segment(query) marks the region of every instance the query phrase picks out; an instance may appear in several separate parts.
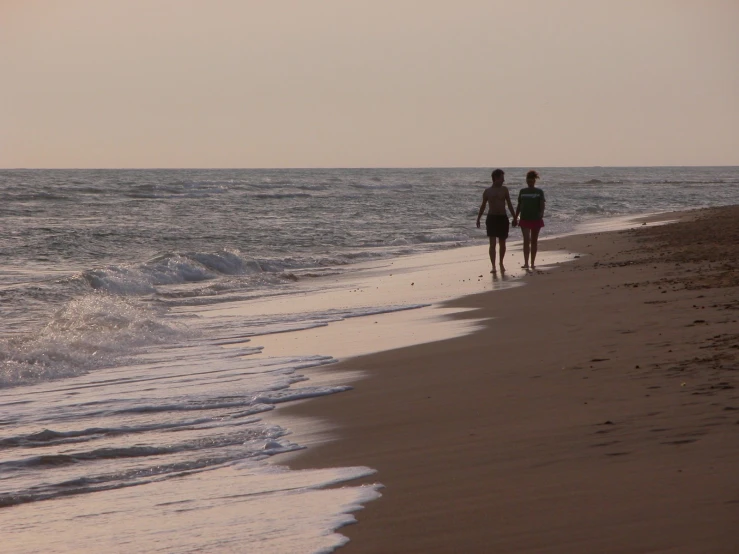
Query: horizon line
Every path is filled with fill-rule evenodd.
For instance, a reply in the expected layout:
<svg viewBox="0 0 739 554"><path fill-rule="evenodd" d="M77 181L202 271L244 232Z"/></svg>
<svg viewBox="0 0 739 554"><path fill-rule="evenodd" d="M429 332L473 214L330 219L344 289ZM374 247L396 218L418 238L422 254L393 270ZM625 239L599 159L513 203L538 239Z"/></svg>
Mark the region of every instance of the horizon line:
<svg viewBox="0 0 739 554"><path fill-rule="evenodd" d="M483 169L496 167L514 169L523 169L529 167L548 169L556 169L575 168L579 169L590 168L725 168L739 168L739 164L698 164L676 165L601 165L565 165L519 166L515 165L463 166L296 166L274 167L216 167L194 166L127 167L0 167L0 171L42 171L65 170L73 171L84 170L133 171L174 170L356 170L379 170L388 169L392 170L419 169Z"/></svg>

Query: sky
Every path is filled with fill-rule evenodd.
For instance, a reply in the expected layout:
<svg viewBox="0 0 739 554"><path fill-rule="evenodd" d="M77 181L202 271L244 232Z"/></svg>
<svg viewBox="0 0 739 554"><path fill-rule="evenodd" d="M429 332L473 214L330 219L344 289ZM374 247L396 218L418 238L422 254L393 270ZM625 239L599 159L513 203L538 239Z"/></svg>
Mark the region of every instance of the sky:
<svg viewBox="0 0 739 554"><path fill-rule="evenodd" d="M0 0L0 168L162 168L405 167L739 165L739 0L28 0Z"/></svg>

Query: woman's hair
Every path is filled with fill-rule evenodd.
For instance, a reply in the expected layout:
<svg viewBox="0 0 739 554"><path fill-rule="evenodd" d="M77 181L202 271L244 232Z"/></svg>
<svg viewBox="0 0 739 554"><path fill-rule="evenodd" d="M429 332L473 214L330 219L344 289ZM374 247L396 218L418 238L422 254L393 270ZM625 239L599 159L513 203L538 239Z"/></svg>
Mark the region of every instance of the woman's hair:
<svg viewBox="0 0 739 554"><path fill-rule="evenodd" d="M526 177L527 179L532 178L537 181L540 177L537 171L533 170L531 170L527 172Z"/></svg>

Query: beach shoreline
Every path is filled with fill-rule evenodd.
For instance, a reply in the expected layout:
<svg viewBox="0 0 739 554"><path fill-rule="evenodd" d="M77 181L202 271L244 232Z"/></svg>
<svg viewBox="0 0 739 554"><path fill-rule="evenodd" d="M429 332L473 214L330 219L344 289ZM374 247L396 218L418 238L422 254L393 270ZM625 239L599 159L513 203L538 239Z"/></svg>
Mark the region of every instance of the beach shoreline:
<svg viewBox="0 0 739 554"><path fill-rule="evenodd" d="M739 520L739 481L732 464L739 453L737 430L737 340L736 249L739 208L730 207L686 212L676 224L625 231L568 236L541 242L541 250L578 252L580 257L553 270L526 277L526 286L462 297L445 304L460 311L450 318L482 320L482 328L465 336L347 359L328 369L362 373L353 391L281 408L279 416L327 421L330 431L288 462L294 469L333 466L370 466L379 472L368 480L384 484L383 497L356 514L359 523L340 530L351 540L340 552L640 552L659 549L672 552L732 552L737 545L732 522Z"/></svg>

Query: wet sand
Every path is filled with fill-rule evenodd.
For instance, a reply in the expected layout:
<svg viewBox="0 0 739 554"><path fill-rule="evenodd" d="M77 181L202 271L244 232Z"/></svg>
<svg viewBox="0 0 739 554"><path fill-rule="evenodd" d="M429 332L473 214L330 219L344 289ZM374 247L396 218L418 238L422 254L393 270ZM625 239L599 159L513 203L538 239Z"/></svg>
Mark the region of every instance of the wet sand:
<svg viewBox="0 0 739 554"><path fill-rule="evenodd" d="M468 296L451 302L448 307L468 309L447 317L485 320L481 329L465 336L348 359L330 369L364 374L351 391L284 408L281 415L324 420L334 429L289 463L293 468L366 465L379 471L372 480L384 484L383 497L356 514L359 523L341 529L351 540L341 553L517 553L738 552L739 544L739 346L739 206L690 212L676 223L633 230L566 237L540 243L541 248L579 253L570 263L525 277L526 286Z"/></svg>

